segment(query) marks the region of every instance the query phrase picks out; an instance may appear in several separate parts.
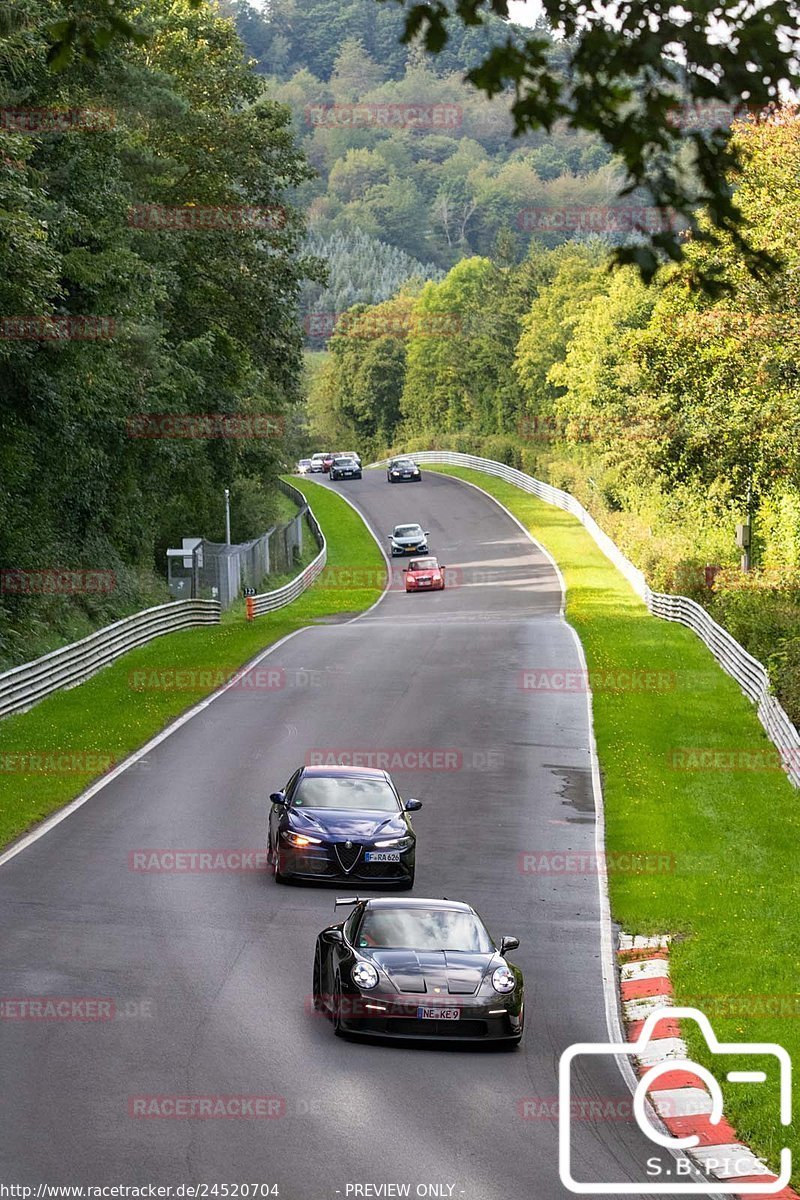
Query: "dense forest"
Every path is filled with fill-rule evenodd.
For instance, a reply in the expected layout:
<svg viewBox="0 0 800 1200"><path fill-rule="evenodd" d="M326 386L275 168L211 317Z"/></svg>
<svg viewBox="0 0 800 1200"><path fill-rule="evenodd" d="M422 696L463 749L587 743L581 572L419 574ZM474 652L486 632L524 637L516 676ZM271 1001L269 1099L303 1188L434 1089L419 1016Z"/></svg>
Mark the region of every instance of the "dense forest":
<svg viewBox="0 0 800 1200"><path fill-rule="evenodd" d="M355 0L338 6L330 0L278 0L261 11L243 0L227 6L248 49L267 81L270 96L290 106L296 138L315 174L298 186L295 201L307 212L316 250L329 260L347 261L348 283L325 297L325 305L338 304L346 290L351 304L389 297L375 286L384 244L403 252L405 280L431 278L469 254L490 254L500 231L514 230L521 257L530 241L537 211L606 205L620 190L621 174L603 143L595 136L558 128L514 137L507 93L491 99L464 83L463 76L499 40L521 44L526 31L492 17L483 28L453 24L451 40L440 55L427 55L416 45L400 45L404 16L398 5ZM558 227L538 233L546 245L556 245L574 236L574 231ZM319 295L312 290L303 297L304 316L319 310ZM375 263L360 253L363 234L375 242ZM564 46L551 41L551 57L558 64ZM552 40L544 26L536 33ZM611 233L608 242L627 236Z"/></svg>
<svg viewBox="0 0 800 1200"><path fill-rule="evenodd" d="M645 286L631 267L610 273L603 241L588 239L550 248L535 242L520 263L511 236L499 238L494 255L465 257L440 281L409 284L381 306L356 306L328 344L330 352L314 374L310 403L312 426L322 442L363 444L376 457L387 449L451 448L501 459L575 492L647 574L653 587L695 595L758 656L768 662L779 693L796 719L800 718L800 419L798 403L798 221L800 210L800 118L788 108L770 118L738 124L735 135L745 161L741 177L731 181L757 244L769 248L783 263L781 274L758 280L748 274L732 244L716 250L697 240L688 245L686 265L664 269L654 285ZM740 574L734 526L747 517L748 504L753 511L755 571ZM695 270L713 267L723 289L713 301L692 287ZM706 565L720 567L712 590L706 585Z"/></svg>
<svg viewBox="0 0 800 1200"><path fill-rule="evenodd" d="M17 0L4 8L0 83L3 120L0 130L0 310L4 316L0 344L0 563L5 568L113 571L113 589L70 595L26 595L4 576L0 599L0 665L9 665L156 598L164 599L164 548L184 535L224 536L224 486L232 488L233 539L262 533L275 507L274 480L283 456L281 429L298 396L303 336L295 315L301 283L318 269L303 251L304 222L286 198L310 172L295 144L288 111L268 97L265 83L249 66L232 22L210 7L194 8L185 0L143 0L137 11L149 37L145 47L125 39L112 40L93 61L78 57L61 73L47 69L48 34L57 7L48 0ZM257 425L238 424L236 436L142 436L141 413L266 417Z"/></svg>

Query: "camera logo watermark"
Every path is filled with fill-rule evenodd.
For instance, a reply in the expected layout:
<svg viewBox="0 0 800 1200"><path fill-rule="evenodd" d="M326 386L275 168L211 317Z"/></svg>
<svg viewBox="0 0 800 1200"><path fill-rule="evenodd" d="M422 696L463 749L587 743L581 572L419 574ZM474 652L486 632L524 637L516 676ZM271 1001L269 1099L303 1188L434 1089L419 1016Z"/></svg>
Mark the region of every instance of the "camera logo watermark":
<svg viewBox="0 0 800 1200"><path fill-rule="evenodd" d="M657 1158L648 1159L648 1174L660 1177L654 1182L650 1180L631 1181L577 1180L572 1175L571 1101L573 1062L585 1056L600 1056L609 1060L623 1057L636 1058L645 1068L633 1095L632 1108L637 1125L653 1145L673 1152L699 1149L700 1137L695 1132L680 1136L660 1132L650 1120L646 1106L652 1100L658 1109L658 1080L678 1070L694 1075L708 1090L703 1111L714 1126L723 1120L723 1097L719 1083L710 1070L683 1057L654 1056L652 1034L659 1021L686 1019L696 1021L712 1054L736 1056L736 1069L730 1063L724 1077L731 1083L766 1084L768 1075L762 1070L740 1070L740 1058L768 1056L777 1061L779 1072L779 1120L784 1127L791 1123L791 1061L787 1051L776 1043L719 1043L707 1017L695 1008L672 1007L657 1009L645 1020L638 1041L626 1043L577 1043L567 1048L561 1056L559 1067L559 1172L563 1186L575 1194L706 1194L711 1182L716 1193L740 1196L777 1193L787 1186L791 1175L792 1154L788 1146L781 1149L780 1177L770 1182L726 1182L716 1176L743 1175L736 1162L720 1161L734 1156L749 1162L753 1157L740 1146L702 1147L693 1158L694 1171L711 1176L706 1182L661 1182L662 1175L686 1176L692 1170L691 1162L685 1170L682 1158L665 1171ZM672 1095L668 1087L663 1092L668 1101ZM698 1087L698 1097L706 1094Z"/></svg>

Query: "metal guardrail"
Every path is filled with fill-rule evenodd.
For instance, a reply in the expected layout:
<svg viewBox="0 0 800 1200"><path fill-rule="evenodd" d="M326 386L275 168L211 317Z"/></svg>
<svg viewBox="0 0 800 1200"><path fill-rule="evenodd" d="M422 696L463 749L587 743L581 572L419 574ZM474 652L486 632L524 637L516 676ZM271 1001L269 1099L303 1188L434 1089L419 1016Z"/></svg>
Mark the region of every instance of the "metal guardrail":
<svg viewBox="0 0 800 1200"><path fill-rule="evenodd" d="M317 578L325 568L327 560L327 547L324 535L303 493L285 480L278 480L281 490L301 505L317 544L320 548L319 553L301 573L287 584L273 591L246 597L247 620L250 620L283 607L298 598Z"/></svg>
<svg viewBox="0 0 800 1200"><path fill-rule="evenodd" d="M759 719L769 737L778 749L782 766L792 783L800 787L800 734L772 692L767 669L743 648L730 633L717 623L700 604L690 598L654 592L650 588L642 572L632 564L574 496L504 464L471 455L448 451L425 451L412 454L418 463L437 463L469 467L498 477L550 504L565 510L579 520L601 550L625 578L653 615L684 624L704 642L722 668L738 683L744 693L756 706ZM370 466L383 466L387 460L382 460Z"/></svg>
<svg viewBox="0 0 800 1200"><path fill-rule="evenodd" d="M218 623L220 619L219 601L195 599L178 601L146 609L98 630L79 641L50 652L39 658L0 674L0 717L26 710L54 691L73 687L81 683L123 654L164 634L191 627Z"/></svg>

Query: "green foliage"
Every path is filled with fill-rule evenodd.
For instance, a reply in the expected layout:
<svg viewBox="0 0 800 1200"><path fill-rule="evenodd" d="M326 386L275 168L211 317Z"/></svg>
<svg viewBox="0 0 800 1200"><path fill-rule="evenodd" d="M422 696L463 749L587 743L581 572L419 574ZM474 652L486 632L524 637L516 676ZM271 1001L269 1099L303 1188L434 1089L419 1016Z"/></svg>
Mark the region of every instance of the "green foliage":
<svg viewBox="0 0 800 1200"><path fill-rule="evenodd" d="M279 429L298 391L302 341L293 314L303 277L315 268L302 251L304 228L285 196L308 178L308 168L294 145L289 112L266 97L264 83L247 66L233 25L207 6L197 11L187 0L144 0L129 12L149 34L146 52L131 40L111 39L90 62L76 54L55 74L47 68L49 29L59 7L50 0L19 0L20 33L0 63L0 104L22 109L100 110L108 114L98 128L0 133L0 311L4 316L102 320L111 336L95 338L0 339L0 564L20 568L98 568L117 572L117 591L101 598L1 596L0 663L20 660L164 595L153 569L164 571L164 549L185 534L224 535L223 486L233 489L234 538L259 534L274 505L272 494L283 454L281 438L170 439L131 437L129 422L143 412L276 418L268 429ZM266 209L278 216L264 228L140 228L128 218L133 205L194 210Z"/></svg>
<svg viewBox="0 0 800 1200"><path fill-rule="evenodd" d="M247 622L242 602L223 615L223 623L166 635L129 653L77 688L52 694L28 712L7 717L0 724L0 751L5 754L56 751L73 748L121 761L264 649L284 636L319 619L366 609L379 598L385 562L375 541L357 513L340 496L309 481L295 478L291 482L305 493L326 535L332 586L327 586L325 574L293 604ZM79 773L5 772L0 775L0 847L81 793L97 772L88 769ZM185 671L198 682L193 690L155 687L137 691L131 684L132 673L142 670L158 676L173 671ZM349 570L364 586L342 586Z"/></svg>
<svg viewBox="0 0 800 1200"><path fill-rule="evenodd" d="M512 40L493 48L466 78L490 97L512 88L516 132L553 128L559 120L572 129L596 132L625 166L627 194L643 188L659 211L683 217L695 234L714 247L730 239L755 279L778 263L768 249L749 238L727 182L742 160L724 115L693 128L673 114L681 104L747 106L757 112L792 92L800 81L796 58L796 13L790 4L751 9L727 0L710 10L705 4L678 11L668 3L642 5L638 0L624 0L610 12L599 14L587 0L564 0L547 6L546 16L521 47ZM507 16L507 0L419 0L406 10L405 41L421 38L426 49L436 54L446 52L453 28L478 27L493 16ZM683 261L685 245L679 222L650 233L646 244L632 243L616 249L617 264L633 264L648 282L666 260ZM559 30L565 39L562 58L551 54L550 28ZM713 292L718 281L713 270L699 271L705 288ZM697 223L697 206L704 206L709 220ZM719 28L725 27L724 46L719 40Z"/></svg>
<svg viewBox="0 0 800 1200"><path fill-rule="evenodd" d="M612 871L609 880L612 915L623 930L636 934L674 933L669 966L677 1005L718 998L717 1013L702 1003L721 1041L778 1041L795 1057L800 1053L800 1027L783 1013L770 1015L757 1005L730 1006L730 996L787 996L796 992L796 963L786 956L787 939L798 918L795 859L800 822L796 791L780 769L686 769L687 751L719 750L721 761L742 756L772 764L775 753L749 701L694 634L677 623L655 620L575 518L491 476L458 468L443 468L446 472L473 481L499 499L554 556L563 573L567 589L566 617L581 638L593 690L592 711L605 800L605 843L609 857L630 852L668 854L669 869L652 872ZM776 1167L786 1135L774 1118L778 1090L749 1092L723 1082L725 1111L742 1140ZM665 687L596 686L595 680L614 680L624 672L629 679L663 671ZM701 1035L690 1046L691 1057L713 1070L716 1061Z"/></svg>
<svg viewBox="0 0 800 1200"><path fill-rule="evenodd" d="M336 232L328 236L312 233L306 241L306 252L324 262L328 272L325 283L310 281L303 286L301 306L305 315L317 314L332 318L343 313L356 304L374 305L389 299L412 280L438 279L444 274L431 262L421 263L398 248L383 242L356 229L351 232ZM322 321L317 337L313 319L306 322L309 339L315 345L326 340L329 332Z"/></svg>
<svg viewBox="0 0 800 1200"><path fill-rule="evenodd" d="M463 75L467 59L450 65L415 51L404 53L394 66L391 56L375 60L363 38L338 45L330 67L320 74L309 46L292 72L271 74L271 94L291 107L302 147L319 176L300 187L299 198L308 205L311 226L321 237L357 229L393 244L416 259L447 269L463 256L492 255L500 229L513 229L524 248L530 242L530 206L600 205L618 188L617 173L600 141L589 134L561 129L514 138L507 94L489 99L465 85ZM544 235L551 245L571 237L568 229L555 230ZM327 10L322 0L313 0L308 11ZM487 29L474 31L488 47ZM237 20L244 37L250 25Z"/></svg>
<svg viewBox="0 0 800 1200"><path fill-rule="evenodd" d="M463 259L442 281L427 283L412 304L419 319L451 313L449 336L425 336L422 328L408 336L400 405L402 420L387 437L383 449L451 449L490 457L524 469L574 494L643 571L654 589L688 595L708 605L755 656L770 664L776 692L798 721L800 593L786 583L800 574L800 319L800 249L796 234L800 213L800 117L789 107L768 122L738 124L735 138L744 169L732 182L755 242L779 256L786 270L779 278L754 282L732 237L713 249L696 239L687 245L685 265L668 269L648 287L631 267L608 272L597 240L577 241L549 249L536 242L520 264L506 248L502 266L485 258ZM747 516L748 496L754 522L754 591L735 588L739 555L734 528ZM698 275L712 269L729 289L725 300L713 303L694 286ZM330 395L345 397L351 384L337 391L341 377L337 358L330 365ZM711 593L705 581L705 566L725 567Z"/></svg>

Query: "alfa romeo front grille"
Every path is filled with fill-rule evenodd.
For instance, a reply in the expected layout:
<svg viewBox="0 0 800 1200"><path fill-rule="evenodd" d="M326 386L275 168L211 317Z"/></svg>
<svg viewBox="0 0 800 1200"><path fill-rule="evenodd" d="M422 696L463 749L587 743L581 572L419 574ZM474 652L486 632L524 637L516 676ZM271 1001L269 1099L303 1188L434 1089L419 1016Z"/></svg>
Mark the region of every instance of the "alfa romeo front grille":
<svg viewBox="0 0 800 1200"><path fill-rule="evenodd" d="M340 864L345 873L350 873L357 862L362 852L363 847L359 844L352 843L349 849L345 844L336 844L335 851Z"/></svg>

